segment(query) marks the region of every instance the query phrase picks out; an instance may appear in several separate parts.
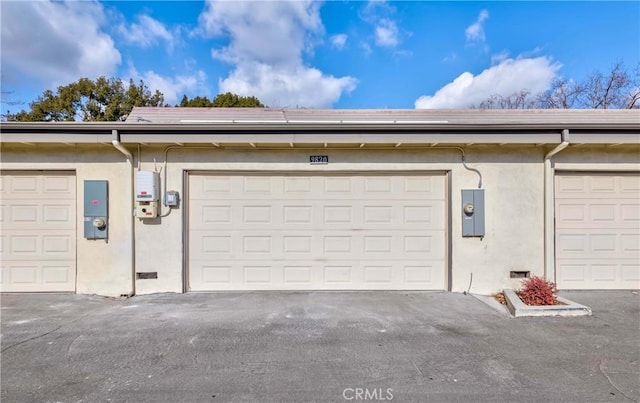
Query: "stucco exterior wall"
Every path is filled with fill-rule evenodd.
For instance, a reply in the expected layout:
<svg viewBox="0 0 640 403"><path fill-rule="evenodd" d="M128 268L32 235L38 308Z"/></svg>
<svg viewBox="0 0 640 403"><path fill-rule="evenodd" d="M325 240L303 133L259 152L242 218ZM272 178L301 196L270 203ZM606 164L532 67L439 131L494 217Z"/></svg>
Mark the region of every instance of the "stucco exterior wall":
<svg viewBox="0 0 640 403"><path fill-rule="evenodd" d="M130 197L131 191L130 166L122 154L109 145L80 146L66 145L11 145L2 144L0 170L57 170L74 171L76 175L76 190L77 196L76 211L77 223L76 230L77 242L76 246L77 268L76 292L84 294L96 294L108 296L119 296L132 293L133 284L133 250L131 238L132 218ZM84 223L83 206L84 180L108 180L109 204L109 240L89 240L84 238Z"/></svg>
<svg viewBox="0 0 640 403"><path fill-rule="evenodd" d="M452 291L467 291L473 273L471 292L488 293L518 284L508 278L511 270L527 270L537 275L543 275L543 160L544 150L538 147L475 147L466 151L468 165L481 170L486 200L486 235L483 239L462 237L461 222L461 190L477 188L479 179L476 173L468 171L462 166L460 152L454 149L404 150L322 149L236 150L220 150L213 147L193 149L174 146L168 152L167 177L169 190L179 190L184 197L183 172L194 170L240 171L245 170L297 172L346 171L409 171L413 170L448 171L451 179L451 225L449 233L451 240ZM136 293L140 294L163 291L181 292L182 288L182 210L188 200L182 200L180 208L172 210L167 217L136 222L136 271L158 271L158 280L136 280ZM164 147L144 147L142 155L142 170L154 170L154 159L159 169L164 158ZM330 165L309 166L309 154L329 155ZM167 208L163 206L163 214L167 214Z"/></svg>
<svg viewBox="0 0 640 403"><path fill-rule="evenodd" d="M479 146L465 147L468 165L481 171L486 201L486 236L482 238L463 238L461 228L461 190L478 188L478 175L462 167L460 150L434 147L422 150L348 148L293 149L280 146L276 149L218 149L214 147L142 146L140 166L142 170L160 170L167 154L167 184L161 173L162 190L179 190L181 198L179 207L170 210L162 205L161 214L166 216L144 221L132 218L132 172L137 168L139 155L137 145L125 145L136 156L132 166L112 145L75 146L69 145L2 145L2 170L74 170L77 177L77 292L115 296L131 293L135 281L135 294L183 291L183 235L188 229L183 226L183 214L188 202L184 173L195 170L238 171L242 170L299 172L346 171L439 171L448 173L450 202L450 240L451 290L457 292L468 291L485 294L517 286L520 282L509 278L509 271L529 271L534 275L544 275L544 156L550 147L522 146ZM637 169L638 147L586 147L568 148L553 159L556 169ZM87 179L105 179L109 181L109 238L107 242L83 239L83 182ZM329 155L329 165L309 165L308 155ZM158 272L158 279L134 280L134 272Z"/></svg>
<svg viewBox="0 0 640 403"><path fill-rule="evenodd" d="M601 170L610 171L625 171L640 172L640 146L618 145L603 146L585 145L578 146L570 145L569 147L553 158L553 166L555 170L589 171L590 170L597 171Z"/></svg>

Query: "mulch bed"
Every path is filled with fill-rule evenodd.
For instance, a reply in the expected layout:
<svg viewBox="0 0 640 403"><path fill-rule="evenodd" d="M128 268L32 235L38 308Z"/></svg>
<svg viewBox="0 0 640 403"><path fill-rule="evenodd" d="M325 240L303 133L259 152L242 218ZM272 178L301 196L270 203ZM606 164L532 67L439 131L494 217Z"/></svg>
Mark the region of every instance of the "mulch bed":
<svg viewBox="0 0 640 403"><path fill-rule="evenodd" d="M506 302L506 299L503 292L500 292L493 295L493 298L497 300L500 304L504 305L508 304ZM553 305L566 305L556 300Z"/></svg>
<svg viewBox="0 0 640 403"><path fill-rule="evenodd" d="M501 304L504 305L508 304L506 303L506 299L503 292L500 292L492 296Z"/></svg>

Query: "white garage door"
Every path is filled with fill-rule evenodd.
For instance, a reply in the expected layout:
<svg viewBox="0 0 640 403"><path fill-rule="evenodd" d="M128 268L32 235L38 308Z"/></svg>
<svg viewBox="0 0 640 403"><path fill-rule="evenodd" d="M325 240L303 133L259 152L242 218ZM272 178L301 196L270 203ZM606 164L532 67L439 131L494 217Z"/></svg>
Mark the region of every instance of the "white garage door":
<svg viewBox="0 0 640 403"><path fill-rule="evenodd" d="M1 274L1 291L6 292L35 292L74 291L76 276L76 187L74 174L63 172L8 172L4 171L0 177L0 222L2 227L0 256Z"/></svg>
<svg viewBox="0 0 640 403"><path fill-rule="evenodd" d="M556 244L556 279L559 289L640 289L640 174L628 174L600 173L596 174L567 173L556 175L555 184Z"/></svg>
<svg viewBox="0 0 640 403"><path fill-rule="evenodd" d="M445 288L446 268L445 249L445 175L420 174L345 174L327 175L263 174L207 174L190 174L189 181L189 290L340 290L380 289L427 290L441 290Z"/></svg>

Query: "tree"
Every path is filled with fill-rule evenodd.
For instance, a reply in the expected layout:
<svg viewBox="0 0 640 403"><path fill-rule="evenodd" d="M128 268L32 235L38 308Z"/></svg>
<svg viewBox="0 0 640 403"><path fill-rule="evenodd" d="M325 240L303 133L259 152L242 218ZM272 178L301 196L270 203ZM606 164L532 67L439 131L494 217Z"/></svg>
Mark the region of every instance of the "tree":
<svg viewBox="0 0 640 403"><path fill-rule="evenodd" d="M539 94L533 95L525 89L505 97L497 94L492 95L486 100L480 103L478 107L482 109L519 109L523 108L566 109L574 108L585 109L631 109L640 107L640 65L631 73L622 62L616 62L606 74L596 70L581 81L567 80L562 78L554 80L548 90Z"/></svg>
<svg viewBox="0 0 640 403"><path fill-rule="evenodd" d="M190 99L184 94L179 106L182 107L264 107L264 105L260 102L258 98L251 96L241 96L228 92L226 93L217 95L213 100L210 100L206 97L202 97L198 96L194 98Z"/></svg>
<svg viewBox="0 0 640 403"><path fill-rule="evenodd" d="M10 100L10 99L16 91L0 91L0 105L15 106L20 105L25 103L23 102L22 102L18 100ZM9 110L5 113L0 114L0 120L5 121L10 114Z"/></svg>
<svg viewBox="0 0 640 403"><path fill-rule="evenodd" d="M131 78L126 86L121 79L100 77L94 81L87 78L82 78L75 82L57 88L56 92L47 89L36 101L30 103L30 111L23 110L17 113L5 115L7 121L114 121L121 120L129 114L134 106L162 106L164 99L163 94L156 90L153 94L141 79L137 85Z"/></svg>
<svg viewBox="0 0 640 403"><path fill-rule="evenodd" d="M534 101L530 99L530 91L523 89L522 90L505 97L496 94L492 95L486 100L480 103L479 108L482 109L524 109L531 108Z"/></svg>
<svg viewBox="0 0 640 403"><path fill-rule="evenodd" d="M637 76L637 70L634 78L627 70L621 62L617 62L608 74L604 74L598 71L591 74L583 85L583 90L578 93L577 98L578 102L587 107L596 109L619 108L629 109L634 107L637 102L640 92L640 83Z"/></svg>
<svg viewBox="0 0 640 403"><path fill-rule="evenodd" d="M214 98L213 103L213 107L264 107L264 106L257 97L251 96L245 97L228 92L223 94L220 94Z"/></svg>
<svg viewBox="0 0 640 403"><path fill-rule="evenodd" d="M179 105L181 107L213 107L214 103L206 97L202 97L198 96L190 100L186 95L184 95Z"/></svg>
<svg viewBox="0 0 640 403"><path fill-rule="evenodd" d="M552 83L550 88L546 91L537 95L535 102L537 107L547 109L571 109L576 105L578 93L579 94L584 91L583 85L572 80L559 79L555 79Z"/></svg>

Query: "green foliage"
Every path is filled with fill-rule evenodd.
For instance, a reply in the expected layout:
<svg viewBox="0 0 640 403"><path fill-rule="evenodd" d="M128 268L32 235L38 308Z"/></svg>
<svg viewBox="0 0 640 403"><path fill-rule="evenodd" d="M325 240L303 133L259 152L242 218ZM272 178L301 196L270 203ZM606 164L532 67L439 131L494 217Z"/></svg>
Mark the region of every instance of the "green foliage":
<svg viewBox="0 0 640 403"><path fill-rule="evenodd" d="M214 98L213 103L213 107L265 107L258 98L252 96L248 97L240 96L229 92L222 94L220 94Z"/></svg>
<svg viewBox="0 0 640 403"><path fill-rule="evenodd" d="M185 95L184 95L181 101L179 106L182 107L213 107L213 101L210 100L206 97L202 97L198 96L192 99L187 99L189 98Z"/></svg>
<svg viewBox="0 0 640 403"><path fill-rule="evenodd" d="M179 105L181 107L264 107L264 105L260 102L258 98L251 96L249 97L241 96L228 92L227 93L218 95L212 100L210 100L206 97L200 97L200 96L190 99L185 94L183 97Z"/></svg>
<svg viewBox="0 0 640 403"><path fill-rule="evenodd" d="M23 110L17 113L6 115L6 121L117 121L129 114L134 106L162 106L164 99L163 94L156 90L153 94L141 80L137 84L130 79L128 85L124 84L121 79L100 77L94 81L87 78L82 78L77 81L64 86L59 86L56 92L47 89L36 101L30 103L30 111Z"/></svg>

